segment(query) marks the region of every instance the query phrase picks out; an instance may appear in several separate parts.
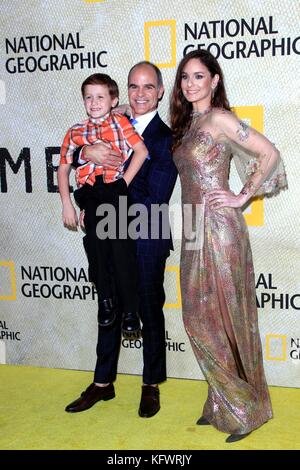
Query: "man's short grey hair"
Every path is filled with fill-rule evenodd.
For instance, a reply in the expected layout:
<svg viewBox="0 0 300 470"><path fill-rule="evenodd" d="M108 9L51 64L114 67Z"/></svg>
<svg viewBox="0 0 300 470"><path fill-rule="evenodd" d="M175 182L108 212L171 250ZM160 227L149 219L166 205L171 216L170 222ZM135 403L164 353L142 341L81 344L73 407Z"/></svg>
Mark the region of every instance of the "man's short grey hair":
<svg viewBox="0 0 300 470"><path fill-rule="evenodd" d="M148 61L141 61L134 65L133 65L128 74L128 83L129 85L129 81L130 75L134 69L138 67L143 65L147 65L151 66L154 70L156 74L157 78L158 87L161 88L159 87L163 86L163 81L162 74L159 68L154 64Z"/></svg>

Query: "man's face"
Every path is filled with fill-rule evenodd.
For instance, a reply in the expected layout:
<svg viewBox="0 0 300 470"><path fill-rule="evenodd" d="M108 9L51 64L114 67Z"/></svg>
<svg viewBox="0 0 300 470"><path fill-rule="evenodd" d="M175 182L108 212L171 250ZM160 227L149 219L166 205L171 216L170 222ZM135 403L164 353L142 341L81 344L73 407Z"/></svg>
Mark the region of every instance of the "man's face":
<svg viewBox="0 0 300 470"><path fill-rule="evenodd" d="M133 112L133 117L137 117L153 111L157 108L158 100L162 97L164 90L163 86L159 87L155 70L151 66L144 64L134 68L130 74L128 82L128 91L129 103Z"/></svg>

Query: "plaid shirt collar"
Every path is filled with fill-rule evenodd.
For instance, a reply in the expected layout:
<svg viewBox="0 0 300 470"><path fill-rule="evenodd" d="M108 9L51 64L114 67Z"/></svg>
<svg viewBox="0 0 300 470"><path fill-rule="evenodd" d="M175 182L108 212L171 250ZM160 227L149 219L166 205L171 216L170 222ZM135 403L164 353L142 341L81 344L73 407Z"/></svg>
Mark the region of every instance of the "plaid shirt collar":
<svg viewBox="0 0 300 470"><path fill-rule="evenodd" d="M101 117L96 119L94 118L89 117L89 122L95 125L96 123L96 125L100 125L109 118L109 117L111 113L109 111L108 113Z"/></svg>

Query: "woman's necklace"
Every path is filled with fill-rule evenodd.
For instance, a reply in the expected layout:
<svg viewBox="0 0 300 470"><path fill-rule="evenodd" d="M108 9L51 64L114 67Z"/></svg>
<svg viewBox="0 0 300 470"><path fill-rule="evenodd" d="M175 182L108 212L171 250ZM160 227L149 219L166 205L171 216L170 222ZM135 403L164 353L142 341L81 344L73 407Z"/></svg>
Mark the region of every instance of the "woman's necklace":
<svg viewBox="0 0 300 470"><path fill-rule="evenodd" d="M208 108L203 111L192 111L191 114L192 119L195 118L201 117L207 114L212 111L212 107L210 105Z"/></svg>

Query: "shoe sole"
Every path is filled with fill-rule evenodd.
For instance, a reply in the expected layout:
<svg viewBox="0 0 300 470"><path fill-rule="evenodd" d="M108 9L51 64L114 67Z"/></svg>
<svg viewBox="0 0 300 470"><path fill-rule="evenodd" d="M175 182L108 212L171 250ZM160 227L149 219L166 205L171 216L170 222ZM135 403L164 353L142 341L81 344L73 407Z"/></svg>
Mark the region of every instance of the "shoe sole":
<svg viewBox="0 0 300 470"><path fill-rule="evenodd" d="M107 401L112 399L115 398L115 394L113 394L108 396L104 398L103 398L100 400L98 401L104 400L102 401Z"/></svg>
<svg viewBox="0 0 300 470"><path fill-rule="evenodd" d="M139 409L138 414L138 415L143 418L148 418L152 417L158 413L160 409L160 407L158 410L151 414L141 413Z"/></svg>

